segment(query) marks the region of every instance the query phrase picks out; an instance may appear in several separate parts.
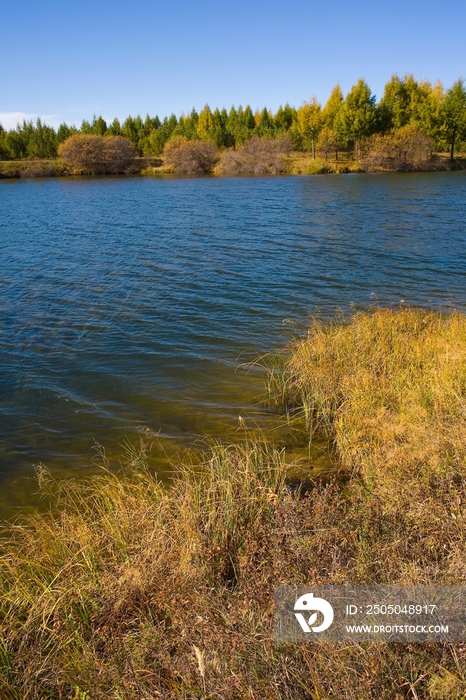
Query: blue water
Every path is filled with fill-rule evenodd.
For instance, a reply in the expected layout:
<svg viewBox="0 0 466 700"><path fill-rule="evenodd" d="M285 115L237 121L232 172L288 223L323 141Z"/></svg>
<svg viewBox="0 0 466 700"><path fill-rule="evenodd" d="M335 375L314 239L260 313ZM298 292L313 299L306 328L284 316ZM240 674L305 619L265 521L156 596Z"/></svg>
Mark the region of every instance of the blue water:
<svg viewBox="0 0 466 700"><path fill-rule="evenodd" d="M237 429L238 416L254 406L263 380L254 372L237 371L238 365L285 344L317 312L332 318L337 310L404 303L445 308L452 305L464 309L466 302L466 173L433 173L261 178L168 178L53 179L38 181L0 181L0 492L0 514L33 501L33 465L43 461L57 475L97 470L92 460L94 439L105 446L111 459L118 459L125 441L135 444L142 435L159 436L172 450L210 432L224 437Z"/></svg>

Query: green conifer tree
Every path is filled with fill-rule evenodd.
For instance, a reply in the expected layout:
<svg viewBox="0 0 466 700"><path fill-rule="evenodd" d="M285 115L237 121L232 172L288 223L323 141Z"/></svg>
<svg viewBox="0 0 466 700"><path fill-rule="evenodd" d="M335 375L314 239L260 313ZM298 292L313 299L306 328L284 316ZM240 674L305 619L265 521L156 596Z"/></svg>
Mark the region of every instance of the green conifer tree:
<svg viewBox="0 0 466 700"><path fill-rule="evenodd" d="M342 107L344 100L343 94L340 85L337 84L333 89L322 111L323 122L325 126L332 130L335 130L335 120Z"/></svg>
<svg viewBox="0 0 466 700"><path fill-rule="evenodd" d="M450 148L450 160L454 161L455 147L458 140L466 139L466 90L463 79L458 79L446 93L444 105L445 115L445 125L446 139Z"/></svg>
<svg viewBox="0 0 466 700"><path fill-rule="evenodd" d="M254 131L255 134L261 137L268 138L273 138L275 134L275 129L274 122L267 109L268 108L264 108L260 114L257 121L257 125Z"/></svg>
<svg viewBox="0 0 466 700"><path fill-rule="evenodd" d="M91 124L91 134L103 136L107 131L107 124L105 120L104 120L102 116L97 117L94 114L93 120Z"/></svg>
<svg viewBox="0 0 466 700"><path fill-rule="evenodd" d="M109 135L116 136L120 136L122 135L122 131L120 121L116 117L112 122L108 128L107 133Z"/></svg>
<svg viewBox="0 0 466 700"><path fill-rule="evenodd" d="M236 109L233 105L230 110L226 124L226 129L228 136L227 138L232 142L232 146L238 145L237 139L239 127L239 117ZM242 108L240 105L240 109L242 113Z"/></svg>
<svg viewBox="0 0 466 700"><path fill-rule="evenodd" d="M288 103L284 107L280 106L275 115L273 119L274 123L275 131L278 134L284 134L288 133L291 128L297 117L297 113L296 109L290 107Z"/></svg>
<svg viewBox="0 0 466 700"><path fill-rule="evenodd" d="M92 133L92 129L91 125L87 120L83 120L80 128L80 132L87 135Z"/></svg>
<svg viewBox="0 0 466 700"><path fill-rule="evenodd" d="M77 129L73 126L69 126L65 123L61 123L58 128L56 136L57 136L57 141L58 145L74 134L77 133Z"/></svg>
<svg viewBox="0 0 466 700"><path fill-rule="evenodd" d="M212 113L208 104L206 104L203 109L200 113L197 122L197 132L198 136L202 139L211 139L213 134L214 122Z"/></svg>
<svg viewBox="0 0 466 700"><path fill-rule="evenodd" d="M377 127L377 112L375 103L376 99L364 79L360 79L356 85L352 87L346 98L344 103L335 118L334 127L339 137L348 148L355 148L357 158L361 156L361 146L362 140L367 138L373 134Z"/></svg>

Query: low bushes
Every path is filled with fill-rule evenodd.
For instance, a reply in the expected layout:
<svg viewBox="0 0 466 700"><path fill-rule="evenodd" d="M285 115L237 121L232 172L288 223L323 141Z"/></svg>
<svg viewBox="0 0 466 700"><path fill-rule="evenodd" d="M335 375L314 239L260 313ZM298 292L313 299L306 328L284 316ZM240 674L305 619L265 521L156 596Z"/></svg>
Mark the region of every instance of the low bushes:
<svg viewBox="0 0 466 700"><path fill-rule="evenodd" d="M219 158L218 152L214 143L209 140L198 140L188 141L185 137L179 136L169 140L165 146L163 154L164 158L168 165L172 167L174 172L178 174L206 174L211 173Z"/></svg>
<svg viewBox="0 0 466 700"><path fill-rule="evenodd" d="M431 163L434 144L432 139L423 130L407 125L385 135L375 135L365 143L365 154L361 161L367 170L378 170L382 169L399 172L418 171L432 169Z"/></svg>
<svg viewBox="0 0 466 700"><path fill-rule="evenodd" d="M236 150L232 149L228 149L223 152L220 163L217 168L217 172L221 174L250 174L254 175L269 174L278 174L283 171L285 158L291 151L291 142L288 136L277 140L273 140L257 137L253 137Z"/></svg>
<svg viewBox="0 0 466 700"><path fill-rule="evenodd" d="M127 139L120 136L105 136L75 134L64 141L59 147L58 153L59 157L69 168L75 174L111 174L126 173L131 171L136 153L135 146Z"/></svg>

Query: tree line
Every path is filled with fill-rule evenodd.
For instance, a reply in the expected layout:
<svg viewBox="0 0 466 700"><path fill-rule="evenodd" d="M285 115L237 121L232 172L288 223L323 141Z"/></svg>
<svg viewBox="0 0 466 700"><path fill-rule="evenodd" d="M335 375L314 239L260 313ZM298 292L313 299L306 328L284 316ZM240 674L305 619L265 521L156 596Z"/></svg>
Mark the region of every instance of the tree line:
<svg viewBox="0 0 466 700"><path fill-rule="evenodd" d="M459 79L447 90L441 83L433 84L427 81L417 81L411 74L401 78L395 74L385 86L382 98L378 101L365 80L360 78L345 97L339 85L334 87L325 105L320 104L315 97L297 109L288 105L280 106L275 114L265 108L254 113L250 106L212 111L207 104L199 114L194 108L189 115L165 117L162 121L159 117L129 117L122 123L116 118L108 124L102 116L95 116L91 122L84 120L79 128L62 123L56 130L37 119L36 123L25 121L15 129L5 130L0 124L0 160L55 159L61 144L74 134L124 137L132 143L138 156L161 156L167 143L176 136L189 140L211 141L219 150L239 148L254 137L273 139L288 136L294 150L311 152L314 158L318 150L326 157L334 152L337 159L339 152L352 153L359 159L369 138L388 136L401 129L414 129L428 136L436 150L449 152L452 160L458 151L466 148L466 90L463 79Z"/></svg>

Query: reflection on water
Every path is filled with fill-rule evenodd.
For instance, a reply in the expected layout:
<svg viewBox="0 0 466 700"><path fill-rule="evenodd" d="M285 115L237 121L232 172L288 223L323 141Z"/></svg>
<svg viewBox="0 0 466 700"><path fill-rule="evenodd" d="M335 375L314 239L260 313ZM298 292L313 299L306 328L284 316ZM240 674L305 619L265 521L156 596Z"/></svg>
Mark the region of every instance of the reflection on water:
<svg viewBox="0 0 466 700"><path fill-rule="evenodd" d="M316 177L160 179L129 178L0 181L0 353L1 513L6 513L31 500L33 464L42 461L55 473L68 474L94 471L92 441L104 444L111 459L118 460L125 440L136 443L142 434L161 436L154 458L162 470L165 455L208 433L235 440L239 413L249 421L261 420L257 402L263 388L260 371L236 369L265 351L279 348L305 325L311 312L333 315L335 310L401 303L464 306L466 263L466 178L464 172L404 175L361 175Z"/></svg>

